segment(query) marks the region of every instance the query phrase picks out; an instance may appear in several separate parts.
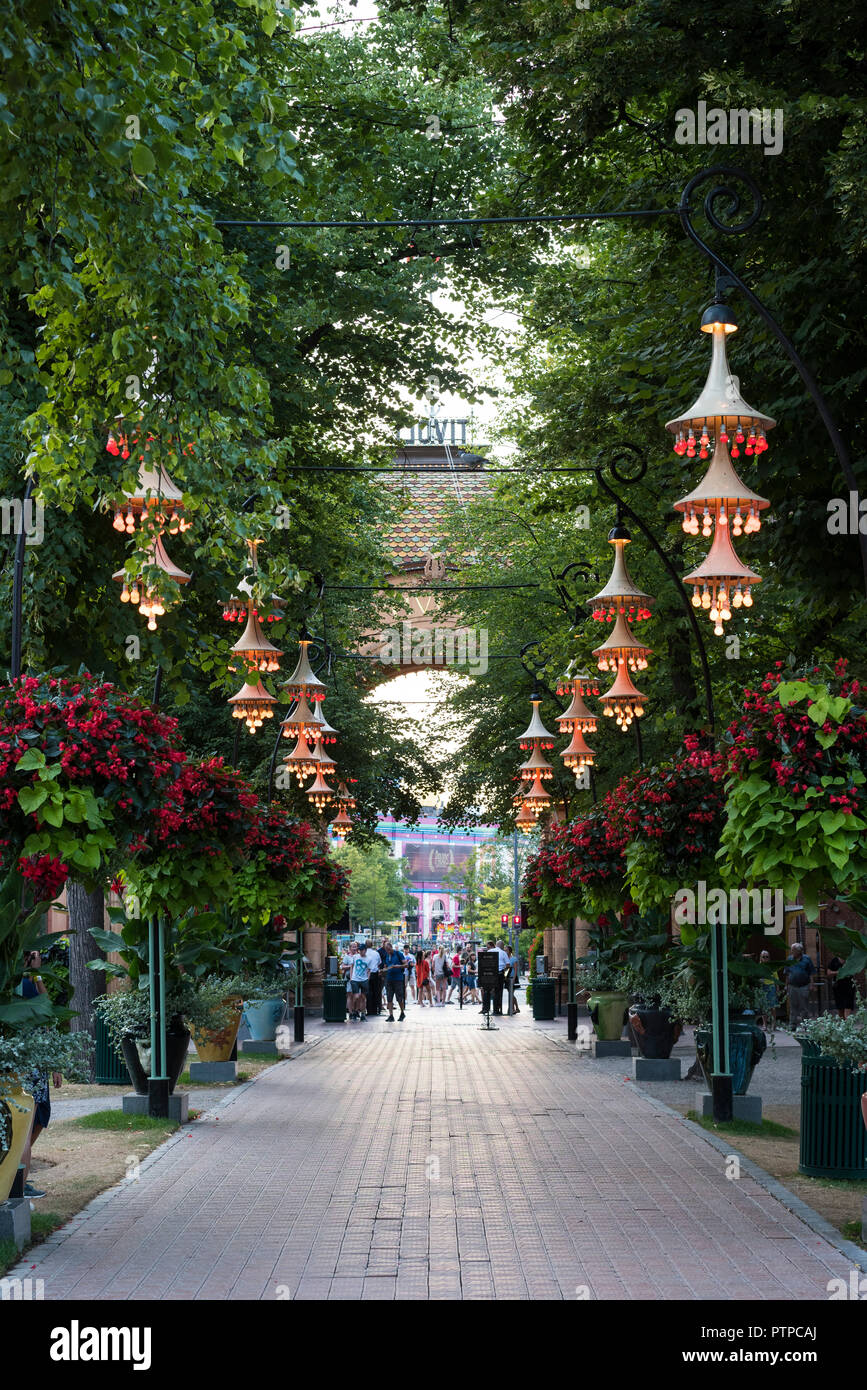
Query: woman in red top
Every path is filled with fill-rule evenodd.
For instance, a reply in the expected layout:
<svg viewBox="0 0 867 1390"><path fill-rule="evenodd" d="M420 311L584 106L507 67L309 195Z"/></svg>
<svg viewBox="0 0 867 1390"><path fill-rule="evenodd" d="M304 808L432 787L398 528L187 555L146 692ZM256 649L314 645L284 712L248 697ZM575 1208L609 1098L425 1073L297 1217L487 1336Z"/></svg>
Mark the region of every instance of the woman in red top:
<svg viewBox="0 0 867 1390"><path fill-rule="evenodd" d="M417 1003L424 1007L425 995L432 1006L433 1002L430 981L430 965L423 952L419 950L416 954L416 975L418 991Z"/></svg>

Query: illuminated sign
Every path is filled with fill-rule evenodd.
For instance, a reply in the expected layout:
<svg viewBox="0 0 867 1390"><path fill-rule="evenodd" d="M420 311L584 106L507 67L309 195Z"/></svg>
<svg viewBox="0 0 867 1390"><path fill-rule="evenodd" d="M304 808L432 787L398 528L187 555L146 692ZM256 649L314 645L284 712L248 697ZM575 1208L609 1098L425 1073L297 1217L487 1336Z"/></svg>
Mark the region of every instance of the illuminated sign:
<svg viewBox="0 0 867 1390"><path fill-rule="evenodd" d="M424 421L420 420L406 432L401 431L399 435L400 442L408 444L445 444L443 443L466 445L469 418L453 418L451 419L431 419Z"/></svg>

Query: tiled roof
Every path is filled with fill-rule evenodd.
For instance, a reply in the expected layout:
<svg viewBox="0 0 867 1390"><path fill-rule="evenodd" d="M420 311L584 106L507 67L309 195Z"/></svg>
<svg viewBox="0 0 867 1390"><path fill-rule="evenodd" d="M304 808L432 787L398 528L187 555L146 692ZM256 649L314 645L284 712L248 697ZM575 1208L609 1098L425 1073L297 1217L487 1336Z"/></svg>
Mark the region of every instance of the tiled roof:
<svg viewBox="0 0 867 1390"><path fill-rule="evenodd" d="M388 543L394 558L396 569L404 570L418 566L430 555L438 551L442 543L446 510L456 502L466 504L488 495L491 484L478 462L462 463L456 450L449 454L440 444L404 447L395 462L413 469L450 469L431 473L429 477L422 472L411 472L392 474L389 485L406 501L401 518L389 534Z"/></svg>

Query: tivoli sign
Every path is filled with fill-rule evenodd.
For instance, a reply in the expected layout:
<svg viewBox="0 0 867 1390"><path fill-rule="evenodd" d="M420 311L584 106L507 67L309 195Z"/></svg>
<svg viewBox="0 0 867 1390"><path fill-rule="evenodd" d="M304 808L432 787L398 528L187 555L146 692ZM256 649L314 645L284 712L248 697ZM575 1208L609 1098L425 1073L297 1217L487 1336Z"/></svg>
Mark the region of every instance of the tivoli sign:
<svg viewBox="0 0 867 1390"><path fill-rule="evenodd" d="M419 421L405 432L401 431L399 435L400 442L408 444L428 444L443 443L466 445L467 441L466 434L469 418L453 418L451 419L430 419L426 421Z"/></svg>

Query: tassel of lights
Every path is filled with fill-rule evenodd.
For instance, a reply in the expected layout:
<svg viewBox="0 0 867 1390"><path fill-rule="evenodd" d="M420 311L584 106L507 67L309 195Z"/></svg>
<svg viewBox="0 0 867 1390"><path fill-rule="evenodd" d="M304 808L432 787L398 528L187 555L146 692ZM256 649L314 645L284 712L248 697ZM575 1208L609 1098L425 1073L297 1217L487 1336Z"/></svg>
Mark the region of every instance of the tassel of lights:
<svg viewBox="0 0 867 1390"><path fill-rule="evenodd" d="M521 797L521 808L515 820L515 825L522 833L526 834L535 829L537 825L537 818Z"/></svg>
<svg viewBox="0 0 867 1390"><path fill-rule="evenodd" d="M261 727L265 719L273 718L273 706L277 703L275 697L269 693L259 679L255 685L246 682L238 692L228 700L234 718L244 719L249 732L254 733Z"/></svg>
<svg viewBox="0 0 867 1390"><path fill-rule="evenodd" d="M562 734L571 732L571 741L560 755L564 764L578 776L583 768L594 763L596 753L586 744L584 732L595 732L597 728L596 717L585 703L584 694L599 695L598 685L581 675L558 687L558 696L571 692L572 698L567 710L556 719Z"/></svg>
<svg viewBox="0 0 867 1390"><path fill-rule="evenodd" d="M357 806L355 799L348 790L345 781L339 781L336 797L339 809L337 815L331 823L330 827L332 831L339 840L344 841L352 829L352 820L348 813Z"/></svg>
<svg viewBox="0 0 867 1390"><path fill-rule="evenodd" d="M138 487L133 493L123 493L124 500L115 505L113 529L128 535L134 535L137 530L152 533L166 531L172 535L187 532L193 524L184 515L183 494L175 485L162 465L154 467L142 464L138 477Z"/></svg>
<svg viewBox="0 0 867 1390"><path fill-rule="evenodd" d="M144 559L140 564L139 574L130 585L125 569L121 568L111 578L122 585L121 602L130 603L137 608L142 617L146 617L148 630L155 631L157 626L157 618L165 614L167 598L158 581L147 578L146 566L154 567L179 584L189 583L191 576L173 563L166 552L161 536L157 535L150 545Z"/></svg>
<svg viewBox="0 0 867 1390"><path fill-rule="evenodd" d="M535 695L531 698L532 716L527 729L518 737L519 747L525 751L529 751L529 756L519 769L520 778L525 787L529 784L529 790L523 791L515 798L515 804L521 804L521 813L515 822L523 828L527 827L526 817L522 822L521 817L525 812L531 815L535 821L552 799L542 786L542 779L548 780L553 777L553 768L544 753L554 747L554 736L544 727L539 713L540 699Z"/></svg>
<svg viewBox="0 0 867 1390"><path fill-rule="evenodd" d="M318 811L323 811L335 798L335 794L332 788L326 783L317 762L317 771L313 782L306 792L307 797L313 807Z"/></svg>
<svg viewBox="0 0 867 1390"><path fill-rule="evenodd" d="M624 554L625 546L631 542L631 535L619 519L607 538L615 553L614 565L608 583L602 591L591 599L592 616L599 621L613 621L612 633L603 644L594 650L599 670L616 674L613 684L601 698L604 715L616 718L617 725L625 732L634 719L643 716L647 697L635 686L630 673L644 670L652 650L635 637L629 625L630 620L642 620L650 616L651 596L637 588L630 576Z"/></svg>
<svg viewBox="0 0 867 1390"><path fill-rule="evenodd" d="M727 358L726 337L737 330L736 320L726 305L717 301L704 313L700 328L712 338L711 364L703 391L688 412L667 423L666 428L675 434L674 452L680 456L712 458L704 480L673 507L683 514L682 528L687 535L714 538L705 561L683 579L693 587L692 605L707 611L717 636L724 634L723 624L731 618L733 608L752 607L752 586L762 579L739 560L731 539L760 530L760 512L770 504L743 483L730 460L762 454L768 447L766 432L777 423L748 405L741 395L738 381L731 374Z"/></svg>
<svg viewBox="0 0 867 1390"><path fill-rule="evenodd" d="M311 639L303 637L299 640L300 654L296 667L286 684L286 691L297 698L303 695L315 703L325 698L325 686L314 674L309 664L308 651Z"/></svg>
<svg viewBox="0 0 867 1390"><path fill-rule="evenodd" d="M524 795L524 809L528 810L536 820L551 806L551 797L542 785L538 772L530 789Z"/></svg>

